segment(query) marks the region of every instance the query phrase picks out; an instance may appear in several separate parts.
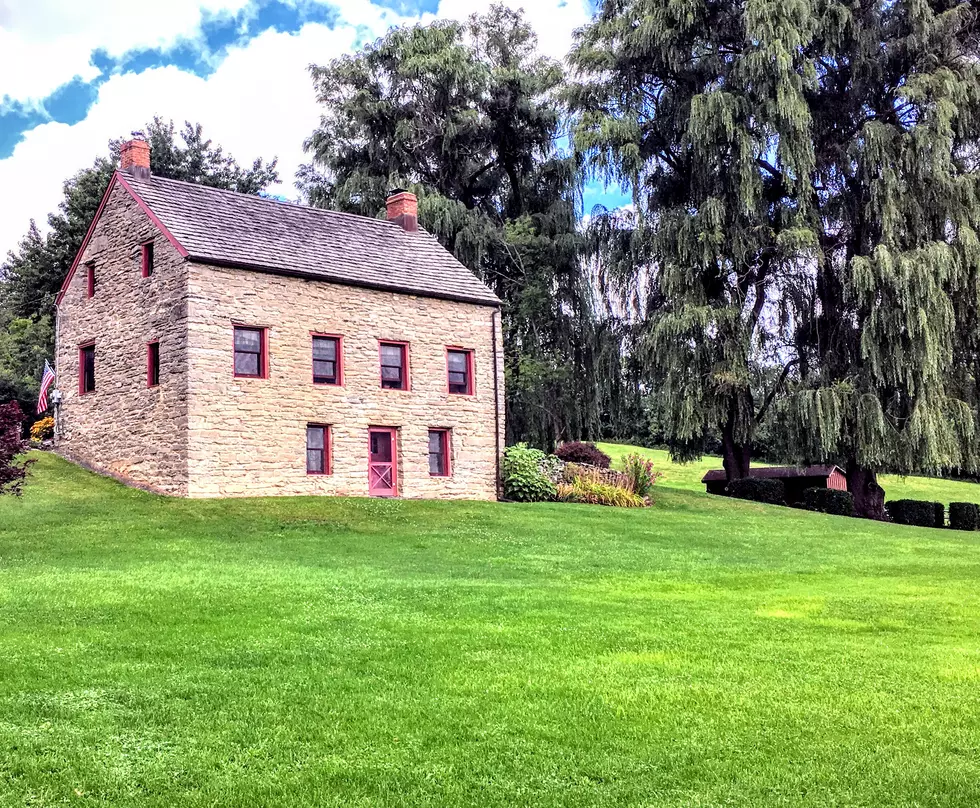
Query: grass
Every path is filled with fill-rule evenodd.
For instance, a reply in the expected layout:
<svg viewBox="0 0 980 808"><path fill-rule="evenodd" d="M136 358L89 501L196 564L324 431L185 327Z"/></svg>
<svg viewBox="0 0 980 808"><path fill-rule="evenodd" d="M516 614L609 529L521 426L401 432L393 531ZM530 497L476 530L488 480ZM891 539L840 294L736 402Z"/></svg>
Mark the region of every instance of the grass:
<svg viewBox="0 0 980 808"><path fill-rule="evenodd" d="M132 491L43 454L22 500L0 499L0 806L677 806L975 806L980 803L980 542L978 535L891 526L712 498L692 490L695 469L669 467L654 509L626 511L567 505L519 505L319 499L188 502Z"/></svg>

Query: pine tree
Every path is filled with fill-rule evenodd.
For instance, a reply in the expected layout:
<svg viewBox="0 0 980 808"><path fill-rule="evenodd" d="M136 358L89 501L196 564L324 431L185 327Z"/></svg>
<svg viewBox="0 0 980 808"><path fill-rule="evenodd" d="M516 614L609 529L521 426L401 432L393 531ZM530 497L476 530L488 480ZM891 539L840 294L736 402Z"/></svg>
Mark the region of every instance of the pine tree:
<svg viewBox="0 0 980 808"><path fill-rule="evenodd" d="M357 53L311 69L323 115L321 124L305 144L314 161L300 172L299 184L312 204L365 215L382 217L389 188L406 187L418 193L420 223L502 297L506 353L508 437L547 446L558 440L597 436L610 401L604 374L613 334L596 326L596 304L582 266L576 212L579 177L574 161L557 148L567 125L557 101L565 79L559 64L538 55L536 37L520 13L497 6L465 23L447 21L395 30Z"/></svg>
<svg viewBox="0 0 980 808"><path fill-rule="evenodd" d="M749 4L697 1L679 5L671 0L604 0L593 22L581 32L571 58L580 79L570 92L579 120L574 140L595 175L633 187L636 219L611 223L600 215L593 225L600 230L596 252L620 290L639 300L645 322L642 355L656 402L657 416L674 455L684 458L699 454L706 436L716 430L723 436L724 463L730 479L748 475L753 432L773 400L770 390L757 401L759 355L780 359L777 340L784 335L773 301L814 237L808 225L808 194L798 192L812 172L814 163L809 111L803 93L814 66L803 53L813 29L809 3L774 0ZM781 384L792 364L776 380Z"/></svg>

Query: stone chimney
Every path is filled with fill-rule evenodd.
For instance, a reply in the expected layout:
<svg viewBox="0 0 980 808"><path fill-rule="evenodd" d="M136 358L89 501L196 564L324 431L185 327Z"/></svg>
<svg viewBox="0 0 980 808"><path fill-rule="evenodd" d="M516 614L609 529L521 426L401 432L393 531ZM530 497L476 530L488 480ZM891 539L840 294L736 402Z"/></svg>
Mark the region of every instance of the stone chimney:
<svg viewBox="0 0 980 808"><path fill-rule="evenodd" d="M150 178L150 144L138 138L122 143L120 155L120 170L141 179Z"/></svg>
<svg viewBox="0 0 980 808"><path fill-rule="evenodd" d="M418 201L416 195L403 189L394 189L389 195L387 202L387 219L399 225L407 232L416 232L418 228Z"/></svg>

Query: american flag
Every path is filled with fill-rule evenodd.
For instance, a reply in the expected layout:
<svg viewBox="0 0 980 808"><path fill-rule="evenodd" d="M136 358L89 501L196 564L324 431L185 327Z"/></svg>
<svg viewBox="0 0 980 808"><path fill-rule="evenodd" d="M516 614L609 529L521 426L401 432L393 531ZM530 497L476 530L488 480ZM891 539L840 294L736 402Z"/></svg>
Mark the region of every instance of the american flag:
<svg viewBox="0 0 980 808"><path fill-rule="evenodd" d="M46 359L37 406L37 415L47 411L49 407L48 396L48 392L56 377L54 372Z"/></svg>

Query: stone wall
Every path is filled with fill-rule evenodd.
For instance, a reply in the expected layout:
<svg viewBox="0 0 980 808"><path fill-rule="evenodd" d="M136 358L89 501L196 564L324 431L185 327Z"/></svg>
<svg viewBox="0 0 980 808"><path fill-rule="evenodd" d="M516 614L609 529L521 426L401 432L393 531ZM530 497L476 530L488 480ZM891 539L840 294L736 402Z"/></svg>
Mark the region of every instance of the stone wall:
<svg viewBox="0 0 980 808"><path fill-rule="evenodd" d="M161 492L176 495L187 495L187 431L186 298L187 264L128 193L119 185L115 186L58 309L56 362L57 386L63 396L56 447L60 453L97 470ZM89 341L95 341L96 391L79 395L79 345ZM160 341L161 384L150 389L147 384L147 342ZM154 245L154 272L150 278L141 277L140 244L152 238ZM86 262L95 262L96 296L87 297Z"/></svg>
<svg viewBox="0 0 980 808"><path fill-rule="evenodd" d="M399 496L410 497L494 499L497 495L497 449L504 441L503 360L498 311L489 307L362 289L250 271L189 264L188 332L189 390L188 494L193 497L313 494L367 496L368 427L397 427ZM268 328L269 378L235 378L233 374L233 324ZM312 384L312 332L343 336L343 387L331 387ZM380 387L379 340L406 341L409 345L410 391L386 390ZM312 423L332 426L332 475L316 476L305 473L306 426ZM447 393L446 346L462 347L474 350L475 396L460 396ZM430 477L428 467L428 429L452 429L452 477ZM499 422L495 416L493 321L497 319Z"/></svg>

